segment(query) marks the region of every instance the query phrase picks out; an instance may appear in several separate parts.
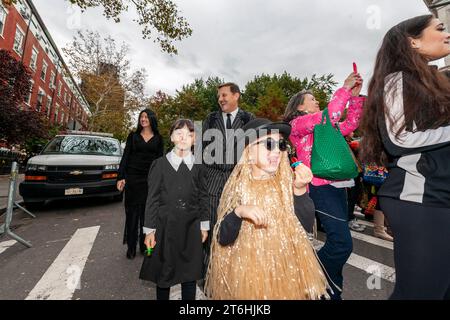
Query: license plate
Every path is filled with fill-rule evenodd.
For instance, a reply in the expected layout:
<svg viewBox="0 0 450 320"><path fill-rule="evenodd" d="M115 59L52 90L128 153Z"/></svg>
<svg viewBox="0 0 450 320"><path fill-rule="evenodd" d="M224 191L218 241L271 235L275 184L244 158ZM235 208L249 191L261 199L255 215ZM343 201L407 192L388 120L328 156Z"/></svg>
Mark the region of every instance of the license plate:
<svg viewBox="0 0 450 320"><path fill-rule="evenodd" d="M69 189L65 189L65 195L82 195L83 193L83 189L79 188L71 188Z"/></svg>

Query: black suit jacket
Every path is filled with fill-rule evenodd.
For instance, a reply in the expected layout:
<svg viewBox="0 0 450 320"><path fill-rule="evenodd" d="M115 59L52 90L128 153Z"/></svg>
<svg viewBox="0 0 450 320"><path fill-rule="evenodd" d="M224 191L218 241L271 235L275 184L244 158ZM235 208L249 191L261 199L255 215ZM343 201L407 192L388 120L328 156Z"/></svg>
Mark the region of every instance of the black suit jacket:
<svg viewBox="0 0 450 320"><path fill-rule="evenodd" d="M210 194L220 196L224 186L235 166L238 160L237 147L236 139L233 139L234 159L227 159L227 145L225 125L222 111L217 111L210 114L203 123L203 153L205 166L207 167L208 173L208 190ZM255 118L254 115L241 109L240 108L232 125L232 129L235 130L242 129L247 123ZM205 141L205 132L210 129L215 129L219 130L221 134L221 138L214 137L211 141ZM209 155L215 157L216 153L213 152L221 148L223 156L217 161L211 163L210 159L205 158Z"/></svg>

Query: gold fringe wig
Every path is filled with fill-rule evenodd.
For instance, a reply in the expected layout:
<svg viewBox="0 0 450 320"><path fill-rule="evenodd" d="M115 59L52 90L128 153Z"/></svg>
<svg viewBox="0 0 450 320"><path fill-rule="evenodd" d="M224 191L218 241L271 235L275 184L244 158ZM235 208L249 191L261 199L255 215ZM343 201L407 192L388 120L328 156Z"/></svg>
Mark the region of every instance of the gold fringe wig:
<svg viewBox="0 0 450 320"><path fill-rule="evenodd" d="M326 278L313 248L306 233L294 212L293 197L293 184L294 174L290 166L287 152L283 152L281 163L277 173L271 179L258 181L252 178L252 166L249 160L249 146L244 151L242 157L225 186L218 210L218 221L214 228L211 249L211 255L206 278L205 291L207 297L216 300L309 300L329 297L326 291L329 287ZM267 228L260 228L248 221L244 220L238 237L234 244L227 246L222 246L217 242L220 223L225 217L240 205L253 205L262 208L269 217L269 223Z"/></svg>

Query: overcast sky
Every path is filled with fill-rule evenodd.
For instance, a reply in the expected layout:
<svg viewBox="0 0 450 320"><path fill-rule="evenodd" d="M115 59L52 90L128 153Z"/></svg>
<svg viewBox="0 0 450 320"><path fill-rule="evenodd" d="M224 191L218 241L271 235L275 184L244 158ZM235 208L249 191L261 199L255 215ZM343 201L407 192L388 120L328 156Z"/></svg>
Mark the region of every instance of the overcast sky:
<svg viewBox="0 0 450 320"><path fill-rule="evenodd" d="M157 44L150 40L143 40L138 25L132 21L135 14L132 10L123 16L121 23L117 24L103 17L101 9L90 9L82 14L73 9L68 3L62 0L33 0L55 41L60 48L69 42L78 29L90 29L98 31L103 35L110 35L120 42L126 42L131 49L129 58L135 68L144 67L148 73L147 94L153 94L159 90L172 94L183 85L191 82L196 78L214 76L238 83L242 87L256 75L263 73L280 74L284 71L301 78L315 74L333 73L340 84L352 70L352 61L356 62L367 83L371 74L376 53L387 30L404 19L429 13L422 0L225 0L175 0L182 14L189 22L193 30L192 36L177 44L179 55L171 56L162 52Z"/></svg>

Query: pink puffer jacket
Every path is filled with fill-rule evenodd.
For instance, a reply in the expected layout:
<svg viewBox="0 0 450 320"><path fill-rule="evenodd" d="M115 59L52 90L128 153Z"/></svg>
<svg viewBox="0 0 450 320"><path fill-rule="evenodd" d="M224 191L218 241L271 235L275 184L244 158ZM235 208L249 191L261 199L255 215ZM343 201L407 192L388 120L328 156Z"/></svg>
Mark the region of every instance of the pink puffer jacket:
<svg viewBox="0 0 450 320"><path fill-rule="evenodd" d="M358 128L362 113L363 106L365 99L364 97L353 97L350 89L342 88L335 92L331 101L328 106L329 115L332 122L336 124L341 118L348 102L349 104L346 120L340 123L339 127L343 135L346 136L350 134ZM298 160L303 162L306 166L311 167L311 156L314 139L313 134L314 126L321 123L323 111L298 117L291 122L292 128L290 139L296 148ZM316 177L314 177L311 183L315 186L319 186L331 184L334 181L330 181Z"/></svg>

